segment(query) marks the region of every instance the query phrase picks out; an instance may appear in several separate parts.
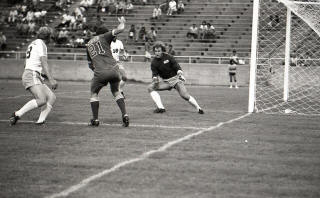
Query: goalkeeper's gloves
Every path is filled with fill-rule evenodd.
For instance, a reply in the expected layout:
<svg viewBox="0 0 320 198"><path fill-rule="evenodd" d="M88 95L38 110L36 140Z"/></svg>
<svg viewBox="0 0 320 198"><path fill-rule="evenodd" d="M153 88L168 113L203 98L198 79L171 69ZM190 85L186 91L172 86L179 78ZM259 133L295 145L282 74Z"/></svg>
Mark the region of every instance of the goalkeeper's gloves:
<svg viewBox="0 0 320 198"><path fill-rule="evenodd" d="M177 73L179 79L184 82L186 81L185 76L184 78L182 70L178 70Z"/></svg>

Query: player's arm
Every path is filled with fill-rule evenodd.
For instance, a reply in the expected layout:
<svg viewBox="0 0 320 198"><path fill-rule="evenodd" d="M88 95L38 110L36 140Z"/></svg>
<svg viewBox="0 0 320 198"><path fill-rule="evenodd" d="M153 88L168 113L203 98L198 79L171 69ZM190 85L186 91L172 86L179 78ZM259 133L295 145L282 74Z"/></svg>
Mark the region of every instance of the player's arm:
<svg viewBox="0 0 320 198"><path fill-rule="evenodd" d="M56 80L53 77L49 69L49 67L47 61L47 56L41 56L40 59L42 65L43 73L45 74L48 79L52 89L56 89L58 85Z"/></svg>
<svg viewBox="0 0 320 198"><path fill-rule="evenodd" d="M126 21L124 17L123 16L119 18L118 17L119 24L116 29L113 29L112 31L112 35L115 36L120 33L124 31L125 27L125 23Z"/></svg>
<svg viewBox="0 0 320 198"><path fill-rule="evenodd" d="M88 66L93 72L94 70L95 69L93 65L92 60L89 54L88 49L86 49L88 64Z"/></svg>
<svg viewBox="0 0 320 198"><path fill-rule="evenodd" d="M152 83L159 83L159 75L158 71L156 67L152 62L151 64L152 78Z"/></svg>

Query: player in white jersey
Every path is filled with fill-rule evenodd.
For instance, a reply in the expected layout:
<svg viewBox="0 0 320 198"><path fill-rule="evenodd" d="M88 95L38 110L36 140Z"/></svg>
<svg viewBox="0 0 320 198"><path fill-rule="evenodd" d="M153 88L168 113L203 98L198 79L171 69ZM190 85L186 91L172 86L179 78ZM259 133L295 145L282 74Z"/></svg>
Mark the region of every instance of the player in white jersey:
<svg viewBox="0 0 320 198"><path fill-rule="evenodd" d="M123 44L121 40L117 39L115 36L110 45L110 46L113 57L116 61L119 67L121 76L120 86L120 90L123 95L123 88L127 79L127 74L126 74L124 66L122 61L120 60L122 55L123 60L124 59L127 59L127 55L124 49L124 48Z"/></svg>
<svg viewBox="0 0 320 198"><path fill-rule="evenodd" d="M53 78L48 66L47 59L47 48L46 44L50 43L50 38L52 31L49 27L41 27L38 32L37 39L30 43L27 48L26 55L25 68L22 77L22 83L26 90L30 91L35 98L28 102L20 109L12 114L10 118L10 124L15 125L16 123L25 113L38 107L41 107L41 112L38 120L35 124L44 124L47 117L50 112L55 101L56 97L52 90L45 84L43 82L45 77L48 79L52 89L57 89L57 81Z"/></svg>

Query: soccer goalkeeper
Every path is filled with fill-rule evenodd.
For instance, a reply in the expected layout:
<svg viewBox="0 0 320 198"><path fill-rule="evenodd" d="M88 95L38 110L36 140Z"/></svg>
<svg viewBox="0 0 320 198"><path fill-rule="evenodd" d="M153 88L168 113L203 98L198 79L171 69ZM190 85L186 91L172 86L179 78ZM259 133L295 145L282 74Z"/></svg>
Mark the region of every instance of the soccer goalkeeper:
<svg viewBox="0 0 320 198"><path fill-rule="evenodd" d="M154 44L153 49L155 56L151 62L152 78L152 83L148 86L148 90L151 96L157 107L154 111L154 113L163 113L166 111L163 105L159 94L157 91L171 90L173 88L177 90L181 97L187 101L196 108L199 114L204 114L204 112L195 99L195 98L190 95L189 94L184 84L185 80L184 75L183 77L183 72L180 66L174 58L174 57L166 53L164 42L158 41ZM160 82L159 77L163 78Z"/></svg>

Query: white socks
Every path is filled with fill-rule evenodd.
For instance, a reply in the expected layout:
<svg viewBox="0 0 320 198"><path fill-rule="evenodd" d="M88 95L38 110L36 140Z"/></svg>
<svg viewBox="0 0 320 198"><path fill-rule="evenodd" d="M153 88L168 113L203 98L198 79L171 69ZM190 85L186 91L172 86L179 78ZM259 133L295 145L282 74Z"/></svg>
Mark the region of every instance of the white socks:
<svg viewBox="0 0 320 198"><path fill-rule="evenodd" d="M188 101L188 102L198 110L201 109L197 102L196 103L195 97L194 99L191 95Z"/></svg>
<svg viewBox="0 0 320 198"><path fill-rule="evenodd" d="M15 112L15 115L20 117L24 115L25 113L38 107L38 105L35 99L33 99L31 100L24 105L21 109Z"/></svg>
<svg viewBox="0 0 320 198"><path fill-rule="evenodd" d="M163 105L159 94L157 93L159 92L153 91L151 92L150 93L151 97L155 103L157 107L161 109L165 109Z"/></svg>
<svg viewBox="0 0 320 198"><path fill-rule="evenodd" d="M52 104L51 106L48 102L47 104L41 107L41 112L38 120L37 123L40 123L45 121L52 108Z"/></svg>

